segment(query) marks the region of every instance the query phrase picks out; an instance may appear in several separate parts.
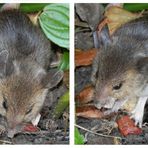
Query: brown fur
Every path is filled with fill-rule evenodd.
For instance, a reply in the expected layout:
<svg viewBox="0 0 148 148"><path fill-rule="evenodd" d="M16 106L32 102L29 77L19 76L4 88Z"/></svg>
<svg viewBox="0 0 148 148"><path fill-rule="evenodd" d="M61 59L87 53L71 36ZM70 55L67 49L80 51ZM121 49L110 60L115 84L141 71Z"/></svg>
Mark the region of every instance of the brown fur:
<svg viewBox="0 0 148 148"><path fill-rule="evenodd" d="M49 67L51 53L50 44L49 40L45 36L43 32L41 31L39 27L33 25L29 19L26 15L16 10L9 10L7 11L0 12L0 114L6 118L8 134L9 137L13 137L15 134L21 130L26 122L33 122L36 118L40 111L42 107L48 91L51 91L51 88L55 87L59 83L63 77L63 72L56 70L50 70L47 72L48 65Z"/></svg>
<svg viewBox="0 0 148 148"><path fill-rule="evenodd" d="M96 106L101 106L103 107L109 103L110 103L110 98L114 98L115 100L128 99L127 103L122 107L131 110L135 107L140 93L144 88L147 84L148 80L148 61L146 57L148 56L148 44L147 46L148 40L148 17L144 17L128 23L119 28L110 39L106 37L109 41L104 42L94 61L93 68L92 77L92 81L94 85L95 89L94 99ZM117 86L122 83L121 88L116 90L113 86ZM130 106L130 108L127 107Z"/></svg>
<svg viewBox="0 0 148 148"><path fill-rule="evenodd" d="M6 117L11 128L12 126L14 127L18 124L25 122L29 122L33 120L32 119L36 117L36 116L40 110L44 101L45 97L42 99L43 98L39 98L39 96L41 97L43 92L48 89L43 88L43 86L36 80L31 77L31 75L22 74L18 75L13 75L7 78L8 79L3 79L0 84L1 92L0 98L3 100L6 99L7 107L6 111L2 111L2 112L6 112L2 115ZM26 114L32 107L32 111L30 113L31 116L28 118L28 114Z"/></svg>
<svg viewBox="0 0 148 148"><path fill-rule="evenodd" d="M49 41L39 27L33 25L27 16L21 12L14 10L0 11L0 114L7 118L6 119L8 124L8 131L15 128L17 133L17 127L22 125L27 122L30 122L35 119L37 115L42 107L47 93L49 81L50 81L52 76L47 78L47 69L49 65L51 52L50 47L50 43ZM41 80L46 78L46 84L43 84ZM58 80L57 81L55 77L55 85Z"/></svg>

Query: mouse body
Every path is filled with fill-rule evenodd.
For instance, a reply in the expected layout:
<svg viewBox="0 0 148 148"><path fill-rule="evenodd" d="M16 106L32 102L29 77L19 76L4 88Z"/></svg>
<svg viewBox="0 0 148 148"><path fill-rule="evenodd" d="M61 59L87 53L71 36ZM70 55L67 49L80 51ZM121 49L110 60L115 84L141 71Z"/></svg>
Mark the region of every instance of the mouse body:
<svg viewBox="0 0 148 148"><path fill-rule="evenodd" d="M0 114L5 118L7 122L8 134L11 133L11 137L21 129L26 122L32 122L36 118L40 111L42 107L48 91L58 83L62 79L63 73L61 72L55 71L55 73L46 71L50 63L51 49L50 42L45 36L39 27L33 25L29 18L23 13L17 10L6 10L1 12L0 13Z"/></svg>
<svg viewBox="0 0 148 148"><path fill-rule="evenodd" d="M148 19L147 15L127 23L123 25L118 29L116 30L114 34L110 37L108 30L106 27L103 28L98 37L99 41L101 44L101 48L97 54L93 64L92 81L95 90L94 97L94 103L97 108L105 107L110 109L109 113L110 112L116 112L120 109L126 109L131 115L131 117L135 119L135 123L142 127L142 122L144 111L144 107L148 97Z"/></svg>

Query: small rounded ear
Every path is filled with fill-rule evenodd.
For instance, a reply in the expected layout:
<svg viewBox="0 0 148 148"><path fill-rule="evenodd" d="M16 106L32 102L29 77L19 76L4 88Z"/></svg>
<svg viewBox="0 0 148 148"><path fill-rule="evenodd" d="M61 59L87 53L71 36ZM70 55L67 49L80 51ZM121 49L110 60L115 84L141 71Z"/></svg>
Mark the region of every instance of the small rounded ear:
<svg viewBox="0 0 148 148"><path fill-rule="evenodd" d="M100 47L105 46L106 46L111 43L111 38L109 32L108 26L106 25L100 30L102 31L98 31L97 36L98 36L98 40Z"/></svg>
<svg viewBox="0 0 148 148"><path fill-rule="evenodd" d="M1 7L1 11L9 10L13 10L14 9L18 10L20 6L20 3L6 3Z"/></svg>
<svg viewBox="0 0 148 148"><path fill-rule="evenodd" d="M42 78L41 82L43 87L49 88L50 89L56 87L60 82L63 78L64 74L64 72L60 70L51 70Z"/></svg>
<svg viewBox="0 0 148 148"><path fill-rule="evenodd" d="M8 51L6 50L4 50L0 52L0 78L4 77L6 74L6 66L8 59Z"/></svg>
<svg viewBox="0 0 148 148"><path fill-rule="evenodd" d="M145 74L147 75L148 73L148 57L142 57L137 61L136 66L137 69L140 73Z"/></svg>

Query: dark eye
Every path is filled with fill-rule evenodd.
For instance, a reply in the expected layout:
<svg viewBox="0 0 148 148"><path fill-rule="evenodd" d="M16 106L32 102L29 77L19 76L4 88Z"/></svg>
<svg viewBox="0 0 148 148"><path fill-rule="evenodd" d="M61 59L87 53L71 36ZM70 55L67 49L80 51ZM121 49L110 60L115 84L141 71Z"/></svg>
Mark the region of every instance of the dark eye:
<svg viewBox="0 0 148 148"><path fill-rule="evenodd" d="M122 83L120 83L114 86L113 87L114 90L118 90L122 87Z"/></svg>
<svg viewBox="0 0 148 148"><path fill-rule="evenodd" d="M7 100L4 98L3 104L2 104L5 109L7 110L8 109Z"/></svg>
<svg viewBox="0 0 148 148"><path fill-rule="evenodd" d="M31 108L27 110L26 115L30 113L32 110L32 108Z"/></svg>

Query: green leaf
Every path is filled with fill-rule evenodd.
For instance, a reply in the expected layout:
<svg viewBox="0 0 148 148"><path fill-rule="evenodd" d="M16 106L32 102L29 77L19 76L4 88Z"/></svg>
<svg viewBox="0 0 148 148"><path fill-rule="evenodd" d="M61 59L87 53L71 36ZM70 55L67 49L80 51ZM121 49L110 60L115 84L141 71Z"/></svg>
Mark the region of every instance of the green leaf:
<svg viewBox="0 0 148 148"><path fill-rule="evenodd" d="M148 4L146 3L128 3L124 4L124 7L123 8L129 11L134 11L132 12L141 11L147 9L148 9Z"/></svg>
<svg viewBox="0 0 148 148"><path fill-rule="evenodd" d="M68 50L64 50L64 52L62 56L61 63L60 61L59 69L64 71L69 69L69 51Z"/></svg>
<svg viewBox="0 0 148 148"><path fill-rule="evenodd" d="M69 5L67 4L51 4L47 6L46 6L43 11L41 15L39 16L39 20L41 27L46 35L51 41L60 46L65 48L69 48Z"/></svg>
<svg viewBox="0 0 148 148"><path fill-rule="evenodd" d="M75 144L84 144L84 136L82 134L81 135L79 131L75 126Z"/></svg>
<svg viewBox="0 0 148 148"><path fill-rule="evenodd" d="M69 91L67 92L59 99L57 104L54 110L53 114L54 118L58 119L63 113L64 110L68 107L69 103Z"/></svg>
<svg viewBox="0 0 148 148"><path fill-rule="evenodd" d="M20 4L20 10L23 12L28 12L26 13L35 12L42 11L45 6L50 5L47 3L39 3L41 4L35 3L24 3Z"/></svg>

